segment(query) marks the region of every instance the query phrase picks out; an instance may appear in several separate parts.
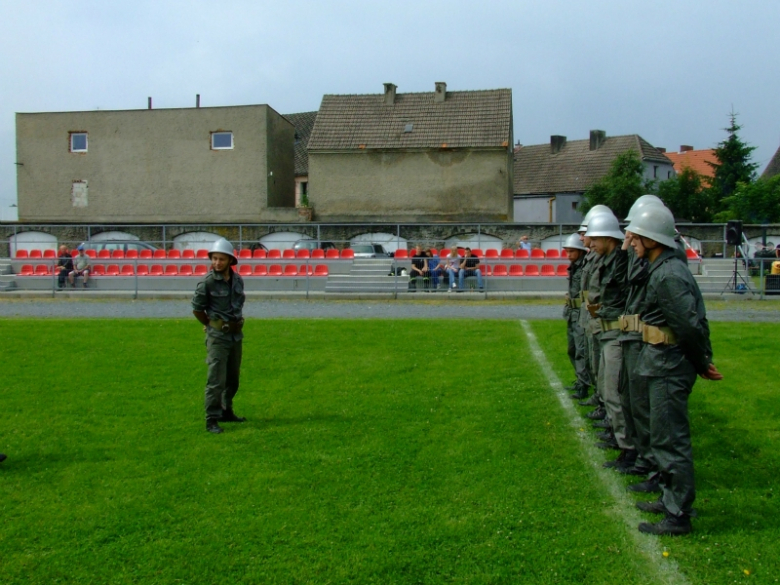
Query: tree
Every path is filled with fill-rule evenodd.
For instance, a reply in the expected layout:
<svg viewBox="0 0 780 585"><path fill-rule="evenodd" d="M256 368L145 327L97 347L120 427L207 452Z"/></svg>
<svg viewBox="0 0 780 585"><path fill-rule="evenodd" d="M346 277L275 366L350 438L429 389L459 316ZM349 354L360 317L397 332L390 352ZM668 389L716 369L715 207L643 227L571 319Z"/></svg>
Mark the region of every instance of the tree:
<svg viewBox="0 0 780 585"><path fill-rule="evenodd" d="M625 217L636 199L648 190L643 180L644 167L638 154L635 150L631 149L617 156L612 164L609 172L600 180L592 185L584 195L580 210L585 214L593 205L602 204L607 206L620 218Z"/></svg>
<svg viewBox="0 0 780 585"><path fill-rule="evenodd" d="M704 179L697 171L685 166L678 175L661 183L658 187L657 194L661 198L677 220L685 220L697 223L704 223L712 221L713 215L715 210L712 198L712 192L704 187Z"/></svg>
<svg viewBox="0 0 780 585"><path fill-rule="evenodd" d="M767 179L759 179L753 183L740 182L731 196L724 199L723 202L725 209L715 217L719 221L727 221L733 219L739 219L747 223L775 223L780 222L780 175Z"/></svg>
<svg viewBox="0 0 780 585"><path fill-rule="evenodd" d="M757 164L750 162L751 154L756 147L749 146L739 138L738 132L742 127L736 123L737 114L732 111L730 115L730 126L725 129L728 133L728 138L720 143L715 150L715 155L718 161L717 163L707 162L714 169L714 176L710 181L711 196L721 211L724 209L723 200L731 196L735 191L739 183L751 184L755 179Z"/></svg>

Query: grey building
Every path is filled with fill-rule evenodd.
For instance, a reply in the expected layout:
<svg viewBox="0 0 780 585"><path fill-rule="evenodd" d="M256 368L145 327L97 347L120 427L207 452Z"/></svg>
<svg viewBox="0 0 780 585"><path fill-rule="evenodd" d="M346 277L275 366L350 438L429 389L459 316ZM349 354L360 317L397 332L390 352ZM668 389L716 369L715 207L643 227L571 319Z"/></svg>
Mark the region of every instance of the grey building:
<svg viewBox="0 0 780 585"><path fill-rule="evenodd" d="M16 113L18 203L20 220L30 222L133 222L148 223L171 222L233 222L296 221L294 194L294 125L266 104L229 107L38 113Z"/></svg>
<svg viewBox="0 0 780 585"><path fill-rule="evenodd" d="M309 142L309 199L318 221L510 221L512 214L512 110L511 89L449 92L444 82L437 82L433 92L397 93L395 84L387 83L383 94L357 95L324 95Z"/></svg>
<svg viewBox="0 0 780 585"><path fill-rule="evenodd" d="M760 178L769 179L775 176L780 175L780 146L775 153L773 157L763 172Z"/></svg>
<svg viewBox="0 0 780 585"><path fill-rule="evenodd" d="M584 193L595 183L606 175L616 157L632 149L637 152L644 166L644 179L661 181L675 176L673 164L662 152L637 135L607 137L604 131L592 130L588 140L567 141L565 136L553 135L549 144L516 147L514 155L514 221L525 223L541 222L578 223L583 217L577 209Z"/></svg>
<svg viewBox="0 0 780 585"><path fill-rule="evenodd" d="M308 196L308 155L307 146L317 115L317 111L292 114L286 114L285 116L295 127L294 143L295 183L295 196L296 206L299 206Z"/></svg>

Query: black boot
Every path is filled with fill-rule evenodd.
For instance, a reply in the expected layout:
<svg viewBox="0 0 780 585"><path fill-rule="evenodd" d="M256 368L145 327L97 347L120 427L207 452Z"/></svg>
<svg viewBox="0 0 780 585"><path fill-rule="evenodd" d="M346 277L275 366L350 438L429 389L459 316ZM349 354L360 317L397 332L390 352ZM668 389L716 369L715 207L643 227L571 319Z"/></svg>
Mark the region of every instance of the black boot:
<svg viewBox="0 0 780 585"><path fill-rule="evenodd" d="M230 422L241 423L246 421L246 417L238 417L230 407L229 409L223 410L223 414L219 420L219 422Z"/></svg>
<svg viewBox="0 0 780 585"><path fill-rule="evenodd" d="M224 432L222 428L218 424L217 419L207 419L206 424L206 430L211 433L215 434L219 434Z"/></svg>
<svg viewBox="0 0 780 585"><path fill-rule="evenodd" d="M573 399L577 399L579 400L588 398L588 387L579 387L574 389L576 390L569 396Z"/></svg>
<svg viewBox="0 0 780 585"><path fill-rule="evenodd" d="M645 481L637 484L628 485L627 489L631 491L642 493L661 493L662 489L659 482L659 477L658 473L653 475Z"/></svg>
<svg viewBox="0 0 780 585"><path fill-rule="evenodd" d="M585 415L587 418L593 420L603 420L607 415L606 410L602 407L600 407L595 410Z"/></svg>
<svg viewBox="0 0 780 585"><path fill-rule="evenodd" d="M689 516L685 514L678 516L674 516L667 513L663 520L654 524L641 522L638 528L640 532L658 535L683 535L691 532L692 528Z"/></svg>
<svg viewBox="0 0 780 585"><path fill-rule="evenodd" d="M599 398L598 394L593 394L589 399L579 402L580 407L581 406L599 406Z"/></svg>
<svg viewBox="0 0 780 585"><path fill-rule="evenodd" d="M635 504L638 509L645 512L659 514L666 514L668 513L664 505L660 499L653 501L649 502L643 501L638 502Z"/></svg>

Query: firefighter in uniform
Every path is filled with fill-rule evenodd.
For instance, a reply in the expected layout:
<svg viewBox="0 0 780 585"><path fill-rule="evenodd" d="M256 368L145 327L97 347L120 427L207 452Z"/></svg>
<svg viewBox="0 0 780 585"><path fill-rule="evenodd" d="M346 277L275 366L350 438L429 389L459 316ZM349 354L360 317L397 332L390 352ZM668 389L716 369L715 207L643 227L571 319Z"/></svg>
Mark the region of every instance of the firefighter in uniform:
<svg viewBox="0 0 780 585"><path fill-rule="evenodd" d="M198 285L192 300L193 314L204 327L206 339L208 374L205 390L205 401L206 427L209 432L217 434L223 432L218 422L245 422L245 418L237 416L233 410L233 400L238 390L242 355L243 323L242 311L245 300L243 278L231 268L238 263L232 245L225 238L215 241L209 252L212 269Z"/></svg>
<svg viewBox="0 0 780 585"><path fill-rule="evenodd" d="M588 397L588 390L591 384L590 375L587 361L588 357L585 333L579 322L581 302L581 279L585 255L589 251L582 243L578 234L574 233L567 237L564 243L563 248L570 262L568 280L568 290L564 312L564 317L567 321L568 355L575 372L576 379L573 389L572 397L582 399Z"/></svg>
<svg viewBox="0 0 780 585"><path fill-rule="evenodd" d="M644 298L638 316L638 324L642 334L642 343L636 366L637 374L646 378L650 417L650 448L659 468L662 494L657 502L637 502L639 510L665 515L658 523L640 523L639 531L653 534L684 534L692 531L690 518L695 497L694 472L687 400L698 375L707 380L719 380L723 377L713 364L708 322L702 296L690 271L678 256L673 215L667 209L658 205L645 207L627 228L636 254L649 262Z"/></svg>

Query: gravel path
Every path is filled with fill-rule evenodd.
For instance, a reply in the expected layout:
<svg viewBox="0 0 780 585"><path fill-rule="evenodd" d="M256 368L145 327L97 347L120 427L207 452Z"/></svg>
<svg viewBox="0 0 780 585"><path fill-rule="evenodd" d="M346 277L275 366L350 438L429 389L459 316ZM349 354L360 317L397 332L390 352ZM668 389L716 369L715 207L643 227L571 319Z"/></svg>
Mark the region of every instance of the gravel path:
<svg viewBox="0 0 780 585"><path fill-rule="evenodd" d="M451 301L377 301L263 300L249 299L245 306L245 317L279 319L279 318L422 319L562 319L562 304L553 302L533 301L492 302L488 301L455 302ZM183 300L82 300L54 299L50 300L2 299L0 303L0 318L192 318L190 302ZM708 304L708 316L711 321L780 322L780 312L778 302L717 302Z"/></svg>

